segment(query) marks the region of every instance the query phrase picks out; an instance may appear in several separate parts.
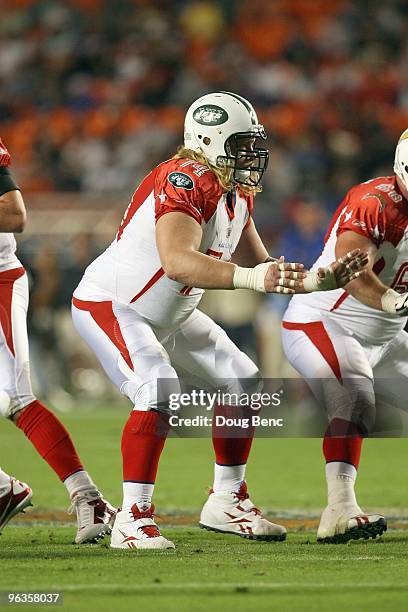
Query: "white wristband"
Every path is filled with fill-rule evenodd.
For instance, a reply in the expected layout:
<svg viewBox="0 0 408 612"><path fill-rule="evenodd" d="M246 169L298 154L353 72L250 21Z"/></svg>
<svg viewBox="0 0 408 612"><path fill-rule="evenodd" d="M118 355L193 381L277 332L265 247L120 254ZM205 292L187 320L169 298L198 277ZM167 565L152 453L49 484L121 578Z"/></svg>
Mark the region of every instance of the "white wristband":
<svg viewBox="0 0 408 612"><path fill-rule="evenodd" d="M319 277L318 272L314 272L308 271L306 277L303 282L303 285L305 292L322 291L328 291L333 290L337 288L336 278L334 273L329 266L328 268L325 268L325 274L324 278Z"/></svg>
<svg viewBox="0 0 408 612"><path fill-rule="evenodd" d="M396 314L397 299L401 297L399 293L389 287L383 294L381 298L381 305L383 311L391 314Z"/></svg>
<svg viewBox="0 0 408 612"><path fill-rule="evenodd" d="M305 292L311 292L319 290L318 283L318 276L316 272L312 272L308 271L306 277L303 282L303 285Z"/></svg>
<svg viewBox="0 0 408 612"><path fill-rule="evenodd" d="M233 288L242 288L251 289L260 292L266 293L265 285L264 281L266 273L272 262L266 262L268 263L259 264L253 268L245 268L238 266L236 266L233 278Z"/></svg>

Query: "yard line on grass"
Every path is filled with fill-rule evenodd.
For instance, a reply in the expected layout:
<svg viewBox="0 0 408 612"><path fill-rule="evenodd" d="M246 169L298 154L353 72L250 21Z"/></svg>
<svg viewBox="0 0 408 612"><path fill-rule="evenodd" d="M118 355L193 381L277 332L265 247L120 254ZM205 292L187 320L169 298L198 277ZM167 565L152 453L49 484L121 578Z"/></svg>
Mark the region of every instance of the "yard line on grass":
<svg viewBox="0 0 408 612"><path fill-rule="evenodd" d="M306 530L310 529L314 530L317 527L321 513L320 509L303 509L296 508L288 509L278 509L265 509L264 514L269 515L273 518L275 522L283 521L292 529ZM64 508L50 508L39 506L35 506L25 515L20 515L15 519L14 524L25 524L29 522L33 524L43 525L66 524L75 523L75 519L70 520ZM195 526L199 521L199 516L196 510L189 508L184 508L176 509L170 507L161 509L161 524L168 526L187 527ZM390 519L391 523L401 524L400 527L406 530L408 522L408 508L400 508L392 507L390 508L376 508L376 511Z"/></svg>
<svg viewBox="0 0 408 612"><path fill-rule="evenodd" d="M66 591L107 590L134 592L157 590L171 590L175 591L198 590L208 591L208 589L217 590L233 590L240 591L243 589L250 589L277 590L281 589L304 590L320 589L329 591L336 590L342 590L346 588L355 589L357 585L359 590L364 589L377 589L408 590L408 583L396 585L392 583L374 583L370 582L360 583L344 583L332 585L327 583L303 583L281 582L272 583L260 582L241 583L211 582L203 583L195 582L175 583L153 582L148 584L130 585L124 585L120 583L104 584L99 583L95 584L87 584L81 585L75 584L51 586L53 591ZM15 586L9 589L15 591ZM2 590L8 590L6 586ZM26 590L30 590L27 586Z"/></svg>
<svg viewBox="0 0 408 612"><path fill-rule="evenodd" d="M357 561L383 561L386 559L387 561L397 559L393 556L358 556L354 557L344 556L339 556L335 557L331 556L323 556L311 555L307 552L304 556L296 556L290 555L290 561L323 561L325 562L329 561L333 562L344 561L348 562ZM251 555L251 561L264 561L265 557L261 556L257 556Z"/></svg>

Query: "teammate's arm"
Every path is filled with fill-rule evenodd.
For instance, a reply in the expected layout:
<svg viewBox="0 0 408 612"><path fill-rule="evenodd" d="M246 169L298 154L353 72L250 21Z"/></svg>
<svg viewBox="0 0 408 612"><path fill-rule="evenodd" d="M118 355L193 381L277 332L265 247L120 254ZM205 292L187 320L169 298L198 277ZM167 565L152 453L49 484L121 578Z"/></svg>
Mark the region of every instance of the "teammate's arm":
<svg viewBox="0 0 408 612"><path fill-rule="evenodd" d="M295 287L295 293L304 293L314 291L321 291L330 290L341 287L348 283L353 276L358 276L367 264L368 260L364 250L356 248L345 252L344 256L339 258L326 268L321 268L315 272L310 272L306 271L307 279L303 284ZM243 232L237 249L234 254L233 261L240 265L254 266L262 262L283 262L285 257L281 256L278 260L269 255L257 231L252 218L247 228Z"/></svg>
<svg viewBox="0 0 408 612"><path fill-rule="evenodd" d="M11 161L11 157L9 152L0 138L0 232L9 233L7 232L17 233L21 233L24 228L26 220L26 211L23 198L10 172L9 167Z"/></svg>
<svg viewBox="0 0 408 612"><path fill-rule="evenodd" d="M24 229L26 221L26 211L23 198L19 190L13 190L2 194L0 197L0 232L9 233L21 233ZM0 179L0 188L1 186L1 177Z"/></svg>
<svg viewBox="0 0 408 612"><path fill-rule="evenodd" d="M341 257L350 250L358 248L368 253L369 262L365 274L358 277L347 285L346 289L351 295L364 304L376 309L403 315L407 314L408 306L403 307L405 300L408 305L408 294L401 295L385 285L372 270L376 255L378 250L375 244L367 237L352 231L344 231L337 239L335 252L337 257ZM399 307L403 309L400 313L398 310Z"/></svg>
<svg viewBox="0 0 408 612"><path fill-rule="evenodd" d="M169 278L188 286L206 289L223 289L248 288L263 292L294 293L295 288L299 288L305 275L302 266L298 264L272 263L264 263L252 268L242 268L232 263L221 261L199 252L202 236L201 226L191 217L181 212L169 212L158 219L156 226L156 241L163 269Z"/></svg>

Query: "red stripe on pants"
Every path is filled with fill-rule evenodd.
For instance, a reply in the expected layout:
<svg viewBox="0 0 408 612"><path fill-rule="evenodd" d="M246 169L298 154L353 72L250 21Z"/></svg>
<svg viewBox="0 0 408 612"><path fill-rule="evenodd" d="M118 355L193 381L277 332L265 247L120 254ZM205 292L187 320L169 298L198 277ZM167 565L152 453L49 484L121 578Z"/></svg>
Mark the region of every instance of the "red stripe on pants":
<svg viewBox="0 0 408 612"><path fill-rule="evenodd" d="M332 342L322 322L294 323L283 321L282 325L284 329L291 330L303 331L318 350L329 365L339 382L342 380L340 365Z"/></svg>
<svg viewBox="0 0 408 612"><path fill-rule="evenodd" d="M3 331L8 348L14 357L15 355L13 339L12 318L12 300L14 284L16 280L24 275L25 271L23 267L17 268L0 273L0 326Z"/></svg>
<svg viewBox="0 0 408 612"><path fill-rule="evenodd" d="M97 302L80 300L74 297L73 298L72 303L77 309L89 312L96 323L109 338L120 352L127 365L133 370L134 368L120 328L119 323L113 311L112 301L107 301Z"/></svg>
<svg viewBox="0 0 408 612"><path fill-rule="evenodd" d="M362 438L357 426L353 423L339 418L334 418L329 425L326 432L323 443L323 452L327 463L334 461L352 463L357 469L359 464L362 445ZM341 382L342 380L340 366L333 344L322 322L298 323L283 322L282 324L285 329L303 331L317 348L331 368L337 379ZM343 301L348 294L346 292L342 297Z"/></svg>

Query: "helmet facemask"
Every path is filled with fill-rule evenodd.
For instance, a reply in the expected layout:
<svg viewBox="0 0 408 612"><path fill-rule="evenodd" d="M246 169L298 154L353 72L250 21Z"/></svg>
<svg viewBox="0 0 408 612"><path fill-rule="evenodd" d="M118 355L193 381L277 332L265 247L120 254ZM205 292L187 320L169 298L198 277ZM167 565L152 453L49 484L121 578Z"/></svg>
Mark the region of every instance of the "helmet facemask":
<svg viewBox="0 0 408 612"><path fill-rule="evenodd" d="M217 166L223 168L230 168L232 171L232 179L234 183L255 187L259 184L268 165L269 153L267 149L256 146L259 139L266 140L265 129L261 126L254 126L253 130L245 132L238 132L231 135L226 141L224 146L226 155L221 155L217 157Z"/></svg>

